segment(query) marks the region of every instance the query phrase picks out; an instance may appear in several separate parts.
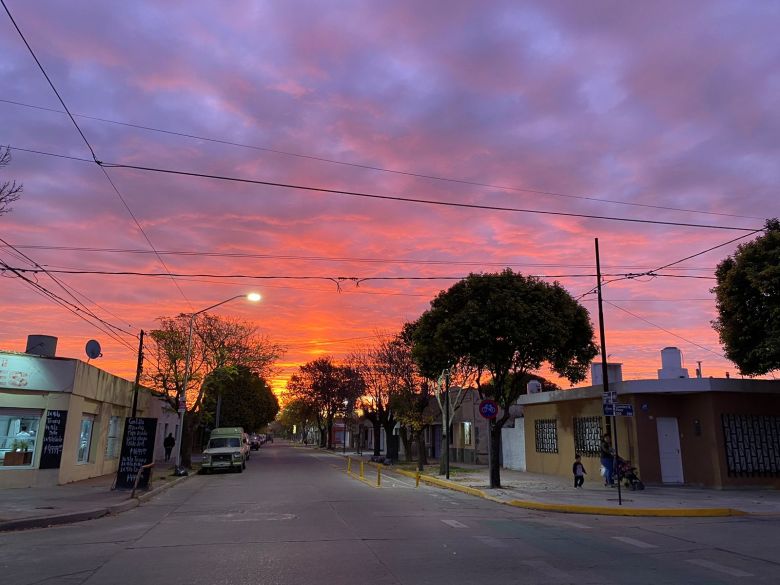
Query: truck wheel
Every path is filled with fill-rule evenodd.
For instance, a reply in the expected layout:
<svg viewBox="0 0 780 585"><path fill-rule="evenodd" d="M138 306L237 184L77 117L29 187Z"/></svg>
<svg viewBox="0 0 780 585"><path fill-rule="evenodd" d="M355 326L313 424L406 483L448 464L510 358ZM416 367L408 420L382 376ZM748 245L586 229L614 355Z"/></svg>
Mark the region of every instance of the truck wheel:
<svg viewBox="0 0 780 585"><path fill-rule="evenodd" d="M237 466L237 471L238 473L242 473L243 471L243 466L239 466L238 468Z"/></svg>

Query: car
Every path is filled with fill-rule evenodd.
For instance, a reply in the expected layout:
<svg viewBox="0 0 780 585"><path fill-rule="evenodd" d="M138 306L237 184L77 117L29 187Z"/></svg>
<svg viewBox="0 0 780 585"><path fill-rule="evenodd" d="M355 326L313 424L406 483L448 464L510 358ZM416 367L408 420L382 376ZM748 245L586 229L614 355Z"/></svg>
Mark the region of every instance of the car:
<svg viewBox="0 0 780 585"><path fill-rule="evenodd" d="M261 436L256 434L252 434L249 439L250 443L250 449L253 450L259 450L259 449L262 444Z"/></svg>
<svg viewBox="0 0 780 585"><path fill-rule="evenodd" d="M212 429L206 449L204 448L201 469L205 474L218 469L232 470L241 473L246 467L246 462L249 457L250 446L248 437L241 427L225 427Z"/></svg>

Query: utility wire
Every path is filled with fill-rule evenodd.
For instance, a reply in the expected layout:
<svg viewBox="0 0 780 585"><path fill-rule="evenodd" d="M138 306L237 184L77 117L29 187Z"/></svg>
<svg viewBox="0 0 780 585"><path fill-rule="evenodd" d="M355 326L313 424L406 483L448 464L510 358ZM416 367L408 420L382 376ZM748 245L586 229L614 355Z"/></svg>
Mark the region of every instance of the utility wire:
<svg viewBox="0 0 780 585"><path fill-rule="evenodd" d="M110 177L102 162L98 159L92 146L72 114L65 103L59 92L54 84L15 20L6 4L5 0L0 0L0 2L13 25L19 35L51 88L87 147L91 153L93 161L99 166L115 192L150 246L154 251L154 246L143 228L133 213L119 190ZM184 299L189 303L189 301L183 291L172 277L171 277L176 287ZM162 259L158 254L158 259L166 271L169 270Z"/></svg>
<svg viewBox="0 0 780 585"><path fill-rule="evenodd" d="M353 191L244 178L222 175L175 170L165 168L104 162L99 164L107 168L115 168L135 170L146 172L209 179L227 182L268 186L330 194L342 195L373 199L438 206L510 212L614 221L671 226L755 232L755 228L750 228L679 222L572 213L499 206L463 203L448 201L441 201L419 198L384 195Z"/></svg>
<svg viewBox="0 0 780 585"><path fill-rule="evenodd" d="M610 301L604 300L602 301L625 313L654 327L683 341L724 359L728 359L725 356L704 346L679 335L652 322L647 319L636 314Z"/></svg>
<svg viewBox="0 0 780 585"><path fill-rule="evenodd" d="M159 133L258 151L368 170L430 180L525 193L589 201L593 202L681 212L748 219L764 219L760 217L689 209L600 198L589 196L568 194L545 190L508 186L430 174L413 172L339 160L242 143L220 138L208 137L180 131L168 130L146 125L75 113L76 117ZM0 98L0 102L23 107L63 114L61 110Z"/></svg>
<svg viewBox="0 0 780 585"><path fill-rule="evenodd" d="M159 255L168 256L234 258L243 258L324 262L341 262L379 264L392 264L448 266L448 265L469 266L555 268L592 268L592 264L535 263L479 261L438 260L420 259L349 257L337 257L319 256L263 254L254 253L169 250L158 250ZM154 254L150 249L109 248L43 245L26 245L16 244L17 248L22 249L129 254L143 255ZM615 265L603 265L602 268L634 270L641 271L645 268L635 266ZM712 272L715 267L690 267L688 268L676 268L675 270L695 271L695 270Z"/></svg>
<svg viewBox="0 0 780 585"><path fill-rule="evenodd" d="M69 296L82 310L95 319L101 319L78 298L75 295L77 294L110 314L110 312L82 293L56 277L30 257L8 243L5 239L0 238L0 242L11 249L16 253L17 257L21 257L35 267L41 270ZM122 328L109 323L106 321L102 321L114 330L135 337L136 335ZM116 319L120 318L112 314Z"/></svg>
<svg viewBox="0 0 780 585"><path fill-rule="evenodd" d="M573 213L567 212L465 203L450 201L441 201L419 198L385 195L362 192L271 181L189 171L184 171L165 168L107 162L99 162L100 166L105 169L112 168L134 170L145 172L215 180L225 182L275 187L335 195L342 195L355 197L435 206L542 215L644 224L722 230L755 232L757 228L749 228L737 226L723 226L683 222L677 222L636 218ZM62 155L42 151L8 146L13 150L25 151L41 155L62 157Z"/></svg>

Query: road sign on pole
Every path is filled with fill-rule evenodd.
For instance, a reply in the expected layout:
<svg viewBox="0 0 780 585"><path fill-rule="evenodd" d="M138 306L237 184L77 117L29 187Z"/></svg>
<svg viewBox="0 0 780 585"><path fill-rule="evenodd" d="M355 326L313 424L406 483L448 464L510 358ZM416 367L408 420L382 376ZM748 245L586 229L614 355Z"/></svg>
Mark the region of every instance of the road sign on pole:
<svg viewBox="0 0 780 585"><path fill-rule="evenodd" d="M609 404L604 402L603 407L603 411L605 416L625 416L630 417L634 416L633 405L630 404L618 403Z"/></svg>
<svg viewBox="0 0 780 585"><path fill-rule="evenodd" d="M489 419L496 418L498 411L498 404L493 400L489 399L485 399L480 402L479 409L480 414L485 418Z"/></svg>

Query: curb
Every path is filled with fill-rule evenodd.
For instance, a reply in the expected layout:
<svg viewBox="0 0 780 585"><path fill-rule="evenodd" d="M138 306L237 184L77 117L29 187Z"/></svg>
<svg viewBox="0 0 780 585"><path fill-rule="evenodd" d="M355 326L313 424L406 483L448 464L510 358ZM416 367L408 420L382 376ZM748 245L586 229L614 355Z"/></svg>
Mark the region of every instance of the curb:
<svg viewBox="0 0 780 585"><path fill-rule="evenodd" d="M420 475L420 481L427 484L480 497L498 503L515 507L543 511L574 514L583 514L613 516L655 517L719 517L748 515L748 513L741 510L729 508L616 508L601 506L592 506L572 504L556 504L519 500L504 500L491 496L482 490L458 484L426 475ZM398 469L391 471L415 479L416 473Z"/></svg>
<svg viewBox="0 0 780 585"><path fill-rule="evenodd" d="M0 522L0 533L21 530L49 527L86 521L112 515L118 515L134 508L187 479L192 476L183 476L140 495L134 498L129 498L119 503L104 507L46 516L40 516Z"/></svg>

